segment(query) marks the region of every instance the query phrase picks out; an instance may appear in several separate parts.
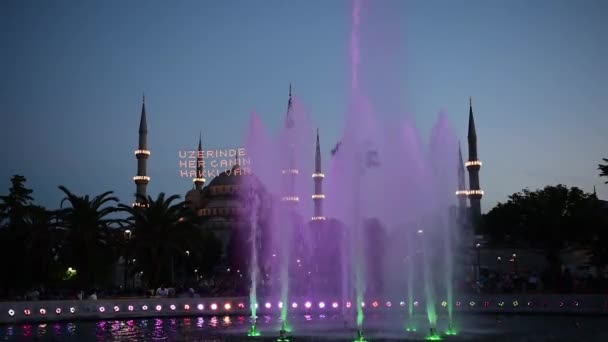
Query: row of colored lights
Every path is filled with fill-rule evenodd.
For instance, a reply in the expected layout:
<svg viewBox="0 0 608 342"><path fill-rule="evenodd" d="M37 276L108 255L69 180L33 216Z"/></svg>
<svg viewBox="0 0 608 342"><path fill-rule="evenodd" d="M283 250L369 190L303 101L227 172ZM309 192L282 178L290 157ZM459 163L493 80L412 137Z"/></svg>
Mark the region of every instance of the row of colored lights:
<svg viewBox="0 0 608 342"><path fill-rule="evenodd" d="M282 174L299 174L299 170L297 169L289 169L285 170L282 170Z"/></svg>
<svg viewBox="0 0 608 342"><path fill-rule="evenodd" d="M223 307L227 311L232 309L232 303L225 303ZM211 310L215 311L219 308L218 304L214 303L209 306ZM97 310L101 313L106 313L106 306L100 306ZM131 312L135 311L135 306L131 305L127 305L127 311ZM160 312L163 308L161 304L154 306L154 310ZM141 306L141 311L147 311L150 309L149 306L145 304ZM24 314L29 317L32 313L31 309L24 309ZM199 304L195 307L200 311L204 310L205 307L204 304ZM190 311L191 307L188 303L183 305L183 310ZM114 312L121 312L120 306L116 305L112 308ZM174 303L168 306L171 311L175 311L177 307ZM76 307L70 307L68 311L72 314L76 313ZM58 315L62 314L62 308L56 308L54 312ZM46 309L42 308L39 311L40 315L46 315L47 313ZM13 317L16 313L13 309L9 309L8 314ZM246 307L242 302L237 305L240 310Z"/></svg>
<svg viewBox="0 0 608 342"><path fill-rule="evenodd" d="M482 301L480 307L488 308L492 306L492 302L488 301ZM228 302L223 305L224 311L230 311L232 308L232 304ZM318 308L324 309L328 306L323 300L317 303ZM313 305L312 301L307 301L302 305L307 309L311 309ZM220 306L216 303L212 303L209 307L212 311L218 310ZM500 309L508 304L504 301L494 302ZM378 308L381 304L377 301L373 301L370 305L374 308ZM158 312L162 311L163 306L159 304L152 308ZM183 311L190 311L191 307L190 304L183 304ZM202 312L205 308L204 304L198 304L195 308ZM478 306L476 301L470 301L468 304L469 308ZM97 309L101 314L106 312L106 306L101 306ZM24 309L24 315L29 317L32 313L31 309ZM335 301L331 303L331 307L335 309L339 308L339 303ZM516 300L509 303L514 307L520 306L520 302ZM575 300L570 302L570 306L579 307L579 302ZM568 301L561 301L557 304L562 307L568 306ZM454 304L458 308L468 305L458 301ZM127 312L135 311L134 305L127 305ZM147 311L151 308L145 304L141 306L141 311ZM174 303L169 306L170 311L174 311L178 308ZM8 310L9 316L13 317L16 313L12 308ZM538 305L532 301L528 301L526 306L531 307ZM267 309L272 309L272 303L266 302L264 306ZM38 312L43 316L47 314L46 309L42 308ZM389 308L393 306L392 301L388 301L383 304ZM68 311L72 314L76 313L76 307L70 307ZM292 308L296 309L300 306L296 301L291 304ZM345 308L352 308L352 302L346 301ZM120 312L120 307L116 305L112 308L114 312ZM55 313L59 316L62 312L61 308L56 308ZM245 303L238 303L237 308L244 309ZM404 307L407 303L404 301L400 301L399 306ZM418 307L421 303L418 301L414 301L413 306ZM447 302L442 300L441 307L447 307ZM276 307L283 308L283 302L279 302ZM362 307L366 306L365 302L361 302ZM543 302L542 305L547 306L548 302ZM258 308L257 302L254 307Z"/></svg>
<svg viewBox="0 0 608 342"><path fill-rule="evenodd" d="M326 220L326 217L324 216L314 216L311 218L313 221L322 220Z"/></svg>
<svg viewBox="0 0 608 342"><path fill-rule="evenodd" d="M546 307L550 303L546 302L538 303L533 301L529 301L524 304L528 307L541 306ZM482 301L480 307L488 308L492 306L492 301ZM525 305L520 303L518 300L515 300L510 303L512 307L517 307ZM495 303L497 307L502 308L508 304L504 301L499 301ZM568 301L559 301L558 304L560 308L568 306ZM574 307L578 307L580 303L575 300L570 302L570 306ZM471 300L468 304L469 307L477 307L477 302ZM455 306L459 308L463 306L462 302L456 301ZM447 302L444 301L440 304L444 307L447 307Z"/></svg>

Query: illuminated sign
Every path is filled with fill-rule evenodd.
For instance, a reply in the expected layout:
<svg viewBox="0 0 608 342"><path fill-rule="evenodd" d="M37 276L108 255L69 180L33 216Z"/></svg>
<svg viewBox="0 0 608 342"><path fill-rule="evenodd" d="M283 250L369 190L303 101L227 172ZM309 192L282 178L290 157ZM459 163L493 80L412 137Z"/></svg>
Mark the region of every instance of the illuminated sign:
<svg viewBox="0 0 608 342"><path fill-rule="evenodd" d="M204 178L209 180L224 172L228 174L240 175L251 174L251 159L247 156L245 148L233 148L231 149L211 149L199 151L197 150L178 150L178 156L179 176L182 178ZM198 175L197 170L199 163L203 169L202 173ZM240 170L232 171L233 167L238 164Z"/></svg>

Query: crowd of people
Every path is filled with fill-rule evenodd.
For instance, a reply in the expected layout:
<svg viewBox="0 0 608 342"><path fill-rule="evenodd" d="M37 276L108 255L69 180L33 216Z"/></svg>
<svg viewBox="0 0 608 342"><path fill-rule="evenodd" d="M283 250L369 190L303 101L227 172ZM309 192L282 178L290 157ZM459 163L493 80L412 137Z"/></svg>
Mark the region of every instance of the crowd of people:
<svg viewBox="0 0 608 342"><path fill-rule="evenodd" d="M534 271L501 271L485 269L479 270L479 275L472 274L458 282L458 291L473 293L541 293L545 294L556 293L608 293L608 274L574 273L569 268L564 268L559 276L555 273ZM92 288L88 290L67 290L47 289L43 286L31 289L21 296L16 296L6 299L11 300L94 300L100 298L121 298L125 297L154 298L187 298L210 297L248 296L249 284L248 279L240 274L223 274L215 276L208 277L195 282L167 286L163 283L155 289L138 287L125 289L119 286L108 288ZM258 289L258 293L262 295L271 290L262 284Z"/></svg>
<svg viewBox="0 0 608 342"><path fill-rule="evenodd" d="M501 271L481 269L477 280L469 280L463 287L465 291L469 291L477 293L562 293L566 294L573 293L608 293L608 275L605 273L595 274L588 272L580 274L575 274L568 268L564 268L559 274L550 272L526 271L519 272L513 271Z"/></svg>

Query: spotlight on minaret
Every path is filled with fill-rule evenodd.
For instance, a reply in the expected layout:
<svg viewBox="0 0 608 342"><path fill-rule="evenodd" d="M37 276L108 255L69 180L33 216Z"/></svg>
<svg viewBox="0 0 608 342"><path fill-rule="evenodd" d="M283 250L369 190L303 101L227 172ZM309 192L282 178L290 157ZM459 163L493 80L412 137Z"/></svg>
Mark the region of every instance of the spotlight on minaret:
<svg viewBox="0 0 608 342"><path fill-rule="evenodd" d="M482 163L478 158L477 151L477 139L474 119L472 107L472 102L470 97L469 102L470 107L469 116L468 139L469 158L465 165L469 173L469 187L468 196L470 203L472 212L475 218L479 218L481 215L481 208L480 203L484 193L480 188L479 173Z"/></svg>
<svg viewBox="0 0 608 342"><path fill-rule="evenodd" d="M142 98L142 106L139 130L139 140L138 149L134 151L137 159L137 175L133 177L133 179L136 185L136 198L133 204L134 207L142 207L147 206L145 202L147 185L151 179L147 174L147 160L150 155L150 152L147 147L147 126L145 106L145 95Z"/></svg>
<svg viewBox="0 0 608 342"><path fill-rule="evenodd" d="M312 196L314 203L314 214L312 218L313 221L326 220L326 218L323 214L323 200L325 196L322 189L322 182L324 178L324 174L322 173L321 162L321 154L320 149L319 132L317 128L316 144L315 159L315 168L314 172L312 176L314 183L314 193Z"/></svg>

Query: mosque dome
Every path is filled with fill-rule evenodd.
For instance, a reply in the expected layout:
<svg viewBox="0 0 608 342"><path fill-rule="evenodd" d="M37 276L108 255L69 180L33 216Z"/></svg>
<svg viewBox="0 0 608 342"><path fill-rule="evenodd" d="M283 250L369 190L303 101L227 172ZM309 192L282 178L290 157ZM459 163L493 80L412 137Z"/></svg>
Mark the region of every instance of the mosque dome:
<svg viewBox="0 0 608 342"><path fill-rule="evenodd" d="M227 185L237 185L240 183L242 175L238 166L239 165L235 165L230 171L225 171L221 173L217 176L213 178L208 187Z"/></svg>
<svg viewBox="0 0 608 342"><path fill-rule="evenodd" d="M193 209L197 209L202 207L204 203L204 194L203 190L191 189L186 193L185 198L186 203Z"/></svg>

